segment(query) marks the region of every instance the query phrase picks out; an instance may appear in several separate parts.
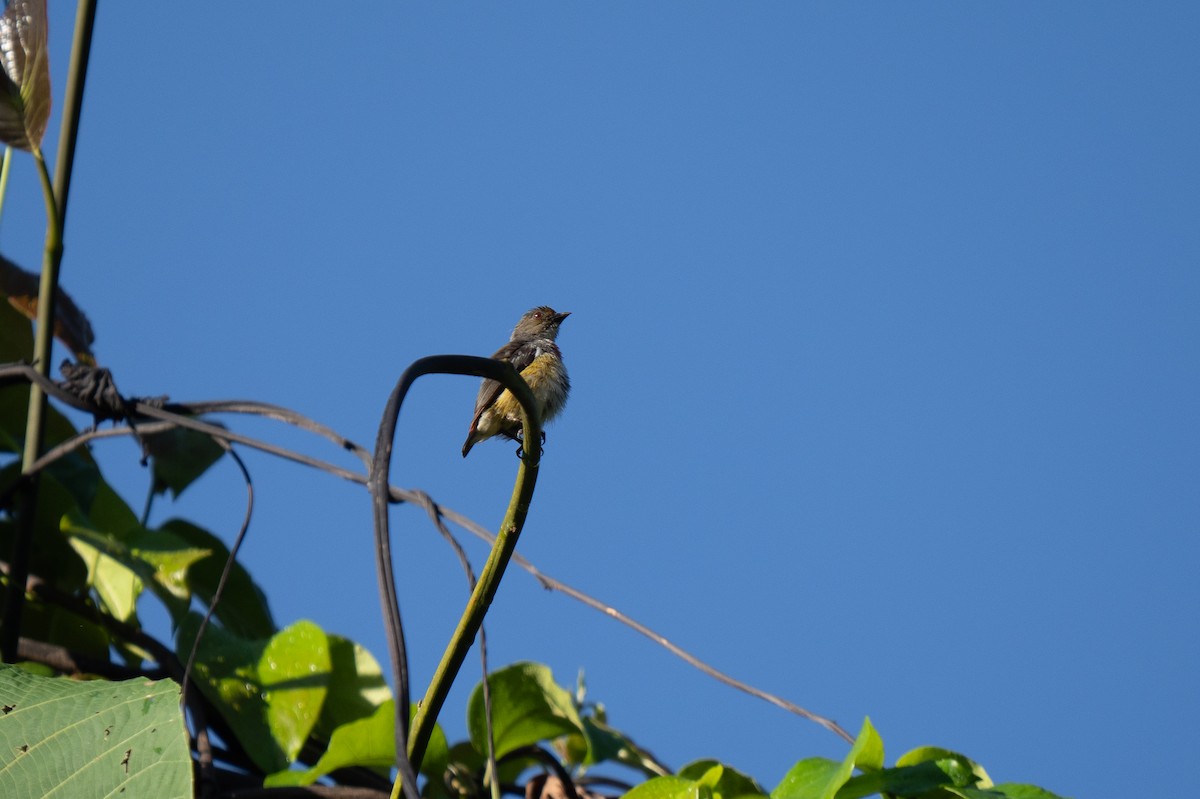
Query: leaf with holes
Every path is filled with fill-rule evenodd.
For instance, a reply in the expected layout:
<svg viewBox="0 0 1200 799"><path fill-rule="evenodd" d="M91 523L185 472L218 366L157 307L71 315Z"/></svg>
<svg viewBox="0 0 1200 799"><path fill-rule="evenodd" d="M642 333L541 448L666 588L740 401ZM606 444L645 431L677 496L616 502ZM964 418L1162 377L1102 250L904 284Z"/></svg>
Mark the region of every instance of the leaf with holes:
<svg viewBox="0 0 1200 799"><path fill-rule="evenodd" d="M0 797L62 796L152 796L168 799L192 797L192 768L187 736L179 706L180 686L170 681L131 680L120 682L98 681L80 682L62 678L38 677L12 665L0 666Z"/></svg>

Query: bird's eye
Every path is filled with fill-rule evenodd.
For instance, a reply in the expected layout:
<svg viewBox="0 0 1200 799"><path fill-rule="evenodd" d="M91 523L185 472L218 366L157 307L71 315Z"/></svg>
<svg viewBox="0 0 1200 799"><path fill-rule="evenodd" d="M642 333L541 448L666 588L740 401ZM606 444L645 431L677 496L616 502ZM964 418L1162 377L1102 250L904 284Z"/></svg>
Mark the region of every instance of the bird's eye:
<svg viewBox="0 0 1200 799"><path fill-rule="evenodd" d="M542 314L540 312L536 312L534 315L535 320L536 319L540 319L542 318Z"/></svg>

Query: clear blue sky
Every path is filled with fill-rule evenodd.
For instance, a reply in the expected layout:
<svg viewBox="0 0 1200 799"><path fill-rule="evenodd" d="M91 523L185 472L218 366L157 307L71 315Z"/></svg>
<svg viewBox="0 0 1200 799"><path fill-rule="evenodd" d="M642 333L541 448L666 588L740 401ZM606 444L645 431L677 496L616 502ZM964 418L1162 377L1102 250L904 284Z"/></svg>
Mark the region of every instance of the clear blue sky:
<svg viewBox="0 0 1200 799"><path fill-rule="evenodd" d="M97 328L97 353L126 393L277 401L369 444L393 380L416 357L445 351L490 355L526 308L543 303L574 312L560 335L575 393L554 426L521 550L542 568L641 619L720 668L855 728L869 714L894 757L921 743L952 746L980 760L997 780L1031 781L1072 797L1130 797L1170 783L1195 756L1200 674L1200 201L1200 7L1193 3L644 3L101 4L68 221L63 281ZM714 683L628 631L512 572L488 620L493 662L544 660L568 684L581 666L612 721L673 765L714 755L773 785L798 758L843 755L842 743L821 729ZM245 556L283 624L306 617L386 655L375 589L366 493L326 476L249 454L259 501ZM515 474L511 447L491 442L459 457L477 385L451 377L424 379L404 410L394 478L494 527ZM396 509L402 597L417 685L426 682L466 594L454 558L415 509ZM19 160L0 236L5 254L31 267L40 261L42 208L29 159ZM226 464L154 519L179 513L231 537L243 513L240 477ZM146 485L130 442L98 448L109 473L138 507ZM52 59L58 98L66 68L73 7L53 2ZM463 690L443 718L452 737L463 736ZM233 420L238 429L265 436L276 428Z"/></svg>

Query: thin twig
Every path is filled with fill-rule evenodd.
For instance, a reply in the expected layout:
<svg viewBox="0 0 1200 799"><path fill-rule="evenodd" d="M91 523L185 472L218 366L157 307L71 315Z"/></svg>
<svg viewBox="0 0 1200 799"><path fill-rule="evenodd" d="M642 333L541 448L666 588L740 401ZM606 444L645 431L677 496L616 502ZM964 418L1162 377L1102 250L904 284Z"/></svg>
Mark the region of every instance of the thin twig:
<svg viewBox="0 0 1200 799"><path fill-rule="evenodd" d="M228 442L216 439L217 443L226 450L241 472L247 489L247 506L242 524L229 551L227 559L208 607L198 627L184 670L182 686L181 704L185 704L191 675L202 637L218 604L221 599L229 577L236 562L236 557L248 531L254 507L254 489L250 474L241 458Z"/></svg>
<svg viewBox="0 0 1200 799"><path fill-rule="evenodd" d="M833 720L819 715L787 700L738 680L718 670L672 642L664 636L614 608L575 588L543 573L521 555L517 554L512 561L537 579L546 589L560 592L614 619L653 641L685 662L721 683L760 699L815 723L839 736L850 743L854 743L854 737ZM440 514L482 540L489 543L494 540L493 534L469 518L447 508L442 508Z"/></svg>
<svg viewBox="0 0 1200 799"><path fill-rule="evenodd" d="M309 417L282 406L268 403L246 400L221 400L185 403L180 406L197 415L209 413L234 413L260 416L282 422L325 438L340 448L353 454L363 462L364 466L369 468L372 456L370 451L341 435L331 428Z"/></svg>

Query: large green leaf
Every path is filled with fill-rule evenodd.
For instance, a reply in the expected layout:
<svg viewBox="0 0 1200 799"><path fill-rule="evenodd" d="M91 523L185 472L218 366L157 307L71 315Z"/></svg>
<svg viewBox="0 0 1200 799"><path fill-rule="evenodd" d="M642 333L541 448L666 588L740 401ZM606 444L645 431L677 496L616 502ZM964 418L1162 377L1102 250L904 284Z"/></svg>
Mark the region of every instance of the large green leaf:
<svg viewBox="0 0 1200 799"><path fill-rule="evenodd" d="M328 691L331 667L328 639L319 626L307 621L299 621L267 639L243 639L215 625L209 625L197 651L194 676L207 698L217 706L244 748L258 766L268 772L280 771L293 762L320 715ZM192 613L180 627L176 649L181 660L187 659L198 629L199 617Z"/></svg>
<svg viewBox="0 0 1200 799"><path fill-rule="evenodd" d="M498 758L520 747L574 733L584 734L582 722L574 706L570 693L555 683L550 669L544 665L520 661L488 675L491 694L495 753ZM481 753L487 751L487 738L482 683L473 691L468 704L467 725L471 743Z"/></svg>
<svg viewBox="0 0 1200 799"><path fill-rule="evenodd" d="M4 67L0 79L0 140L14 147L30 150L40 147L51 111L51 92L47 43L47 16L45 0L6 0L4 13L0 16L0 66Z"/></svg>
<svg viewBox="0 0 1200 799"><path fill-rule="evenodd" d="M258 675L264 691L262 697L268 706L267 721L273 737L281 746L288 761L294 761L305 741L315 726L327 694L331 671L328 640L324 632L313 622L299 621L282 630L269 639L258 665Z"/></svg>
<svg viewBox="0 0 1200 799"><path fill-rule="evenodd" d="M328 741L328 746L317 763L307 770L285 770L269 776L266 785L271 786L288 786L309 785L332 771L349 766L362 766L388 770L395 763L395 706L378 662L364 647L344 637L328 634L331 667L329 689L313 734ZM439 779L445 764L446 741L442 730L436 724L425 763L434 766Z"/></svg>
<svg viewBox="0 0 1200 799"><path fill-rule="evenodd" d="M121 682L98 681L84 682L36 676L12 666L0 664L0 797L66 796L83 798L113 796L177 798L192 797L192 765L188 748L188 738L179 706L179 686L173 682L138 679Z"/></svg>
<svg viewBox="0 0 1200 799"><path fill-rule="evenodd" d="M786 774L770 795L774 799L821 799L834 796L836 792L846 780L840 778L843 770L841 762L819 757L798 761Z"/></svg>

